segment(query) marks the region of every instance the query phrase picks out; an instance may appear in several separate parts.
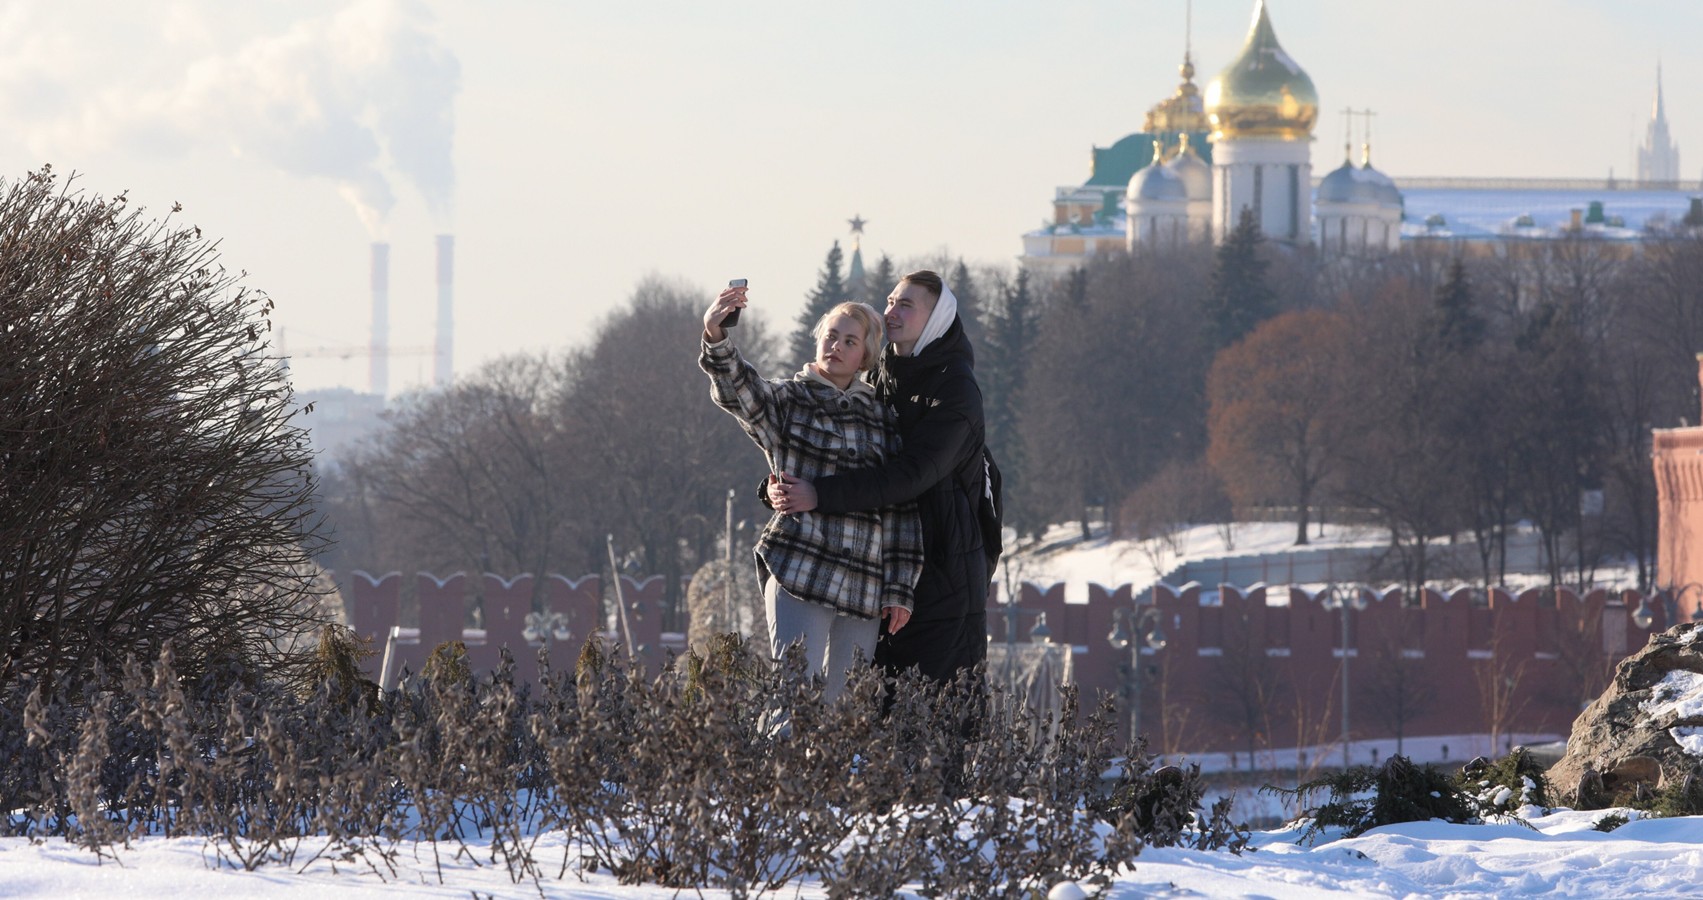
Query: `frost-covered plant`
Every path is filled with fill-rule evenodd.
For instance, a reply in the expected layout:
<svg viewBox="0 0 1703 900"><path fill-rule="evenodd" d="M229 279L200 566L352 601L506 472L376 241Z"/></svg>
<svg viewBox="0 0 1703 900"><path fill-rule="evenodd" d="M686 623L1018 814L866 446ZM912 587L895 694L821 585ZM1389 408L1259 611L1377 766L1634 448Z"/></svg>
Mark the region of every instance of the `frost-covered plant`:
<svg viewBox="0 0 1703 900"><path fill-rule="evenodd" d="M1234 823L1230 817L1232 805L1228 797L1216 801L1210 811L1203 809L1202 802L1206 789L1197 763L1184 768L1172 765L1153 768L1154 757L1147 752L1145 739L1140 739L1128 752L1113 787L1105 796L1089 801L1089 808L1104 821L1115 823L1126 816L1131 819L1134 830L1146 844L1154 846L1186 846L1196 849L1241 851L1246 847L1249 835L1245 825Z"/></svg>
<svg viewBox="0 0 1703 900"><path fill-rule="evenodd" d="M1600 832L1611 832L1628 823L1629 819L1627 815L1617 812L1611 812L1594 821L1592 825L1593 829Z"/></svg>
<svg viewBox="0 0 1703 900"><path fill-rule="evenodd" d="M1340 827L1349 838L1376 827L1403 822L1439 819L1457 824L1476 821L1474 810L1452 776L1429 765L1419 766L1403 755L1393 755L1379 767L1359 766L1306 782L1291 790L1267 785L1260 790L1296 800L1305 811L1306 824L1298 842L1311 843L1328 830ZM1315 807L1307 807L1314 794L1325 792L1329 798Z"/></svg>
<svg viewBox="0 0 1703 900"><path fill-rule="evenodd" d="M1461 789L1479 818L1512 817L1526 805L1549 809L1549 786L1544 767L1532 758L1524 748L1516 748L1513 752L1492 763L1477 758L1462 769L1459 779Z"/></svg>

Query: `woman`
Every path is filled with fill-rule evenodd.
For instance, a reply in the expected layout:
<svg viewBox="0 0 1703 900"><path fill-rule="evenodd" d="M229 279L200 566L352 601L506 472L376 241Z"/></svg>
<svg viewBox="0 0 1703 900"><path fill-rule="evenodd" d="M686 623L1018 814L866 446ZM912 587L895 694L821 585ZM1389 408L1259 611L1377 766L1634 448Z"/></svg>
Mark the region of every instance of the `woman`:
<svg viewBox="0 0 1703 900"><path fill-rule="evenodd" d="M909 618L914 586L922 565L922 538L914 503L872 510L832 514L774 515L762 531L755 549L774 656L795 640L802 643L808 670L825 675L829 700L839 696L854 656L872 657L878 631L878 616L886 619L888 632L898 632ZM771 473L784 471L812 478L881 463L899 450L894 416L860 375L874 364L882 341L880 317L865 303L841 303L815 325L816 358L790 379L763 380L739 355L721 321L746 305L746 287L729 287L705 313L700 365L710 376L714 402L735 417L768 458Z"/></svg>

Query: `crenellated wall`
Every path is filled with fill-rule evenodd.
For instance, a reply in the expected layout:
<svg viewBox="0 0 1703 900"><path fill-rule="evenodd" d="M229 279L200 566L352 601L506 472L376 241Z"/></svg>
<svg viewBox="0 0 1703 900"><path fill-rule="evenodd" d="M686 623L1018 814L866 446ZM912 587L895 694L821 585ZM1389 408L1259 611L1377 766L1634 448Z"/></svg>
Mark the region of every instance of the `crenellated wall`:
<svg viewBox="0 0 1703 900"><path fill-rule="evenodd" d="M1165 646L1141 653L1142 731L1158 749L1238 751L1246 747L1250 718L1260 747L1289 747L1329 742L1341 734L1341 666L1348 660L1351 738L1394 737L1391 709L1407 706L1401 726L1404 736L1518 731L1567 733L1581 707L1604 686L1614 664L1668 625L1666 597L1650 597L1651 626L1640 630L1631 618L1645 597L1637 592L1510 591L1462 589L1446 594L1428 588L1410 603L1399 588L1383 592L1358 587L1347 615L1346 655L1342 614L1328 595L1292 587L1191 585L1157 585L1131 607L1131 588L1089 587L1087 604L1065 604L1062 586L1023 585L1018 606L1022 610L1046 613L1052 641L1073 644L1076 674L1087 698L1097 689L1118 694L1129 653L1109 643L1116 606L1157 609ZM996 601L989 606L991 640L1005 640L1005 608ZM1262 710L1256 717L1240 712L1251 705Z"/></svg>
<svg viewBox="0 0 1703 900"><path fill-rule="evenodd" d="M571 670L588 634L604 631L602 578L594 574L573 580L561 575L547 575L540 586L534 575L523 575L509 579L486 572L475 585L461 572L443 579L424 572L409 576L394 572L378 577L357 571L352 574L346 594L351 623L358 635L372 639L376 654L365 662L370 676L377 680L391 628L403 627L403 639L391 645L396 656L393 670L419 672L432 648L446 641L465 640L473 669L485 672L497 668L501 648L507 647L516 661L516 681L531 682L537 678L539 642L528 642L524 637L527 615L533 612L535 593L545 614L559 614L554 626L566 629L566 637L552 640L549 659L552 670ZM666 585L663 575L640 579L621 576L632 641L653 672L658 670L670 649L679 650L681 638L660 631L660 616ZM412 624L403 622L402 610L405 593L413 600L417 613ZM484 628L469 628L476 607ZM625 644L618 621L612 638Z"/></svg>
<svg viewBox="0 0 1703 900"><path fill-rule="evenodd" d="M1137 595L1132 586L1088 585L1087 603L1067 603L1064 585L1021 585L1012 640L1026 644L1041 612L1053 642L1070 645L1084 710L1091 710L1101 694L1118 699L1121 738L1129 725L1131 671L1139 672L1142 732L1159 751L1235 751L1328 743L1340 735L1342 665L1348 665L1351 738L1393 737L1390 709L1407 706L1401 725L1404 736L1520 731L1565 734L1579 710L1605 684L1613 665L1679 616L1692 610L1661 595L1649 598L1650 628L1638 629L1631 615L1646 598L1637 593L1457 589L1449 594L1427 589L1410 603L1401 590L1354 589L1343 636L1343 614L1327 593L1264 585L1207 587L1192 583L1178 587L1162 584ZM523 634L534 604L566 627L567 637L550 642L550 664L554 670L571 670L586 636L596 631L624 644L619 627L607 630L603 581L595 575L577 579L454 575L442 580L429 574L372 576L358 572L350 577L346 594L355 631L374 640L368 671L377 680L388 634L399 626L392 671L419 671L431 649L444 641L465 640L475 670L494 670L501 646L511 649L519 682L536 679L538 645ZM665 580L621 577L633 642L653 673L683 647L683 637L658 628ZM1142 650L1138 667L1108 642L1120 610L1154 610L1166 642ZM996 586L988 606L989 641L1005 642L1012 611L1002 603Z"/></svg>

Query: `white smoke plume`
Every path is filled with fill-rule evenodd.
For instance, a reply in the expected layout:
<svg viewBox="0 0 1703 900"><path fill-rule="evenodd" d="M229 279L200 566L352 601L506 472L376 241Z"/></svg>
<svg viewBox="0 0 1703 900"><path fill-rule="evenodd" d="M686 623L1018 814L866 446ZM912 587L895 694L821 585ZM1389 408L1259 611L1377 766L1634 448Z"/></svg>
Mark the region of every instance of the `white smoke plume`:
<svg viewBox="0 0 1703 900"><path fill-rule="evenodd" d="M62 105L48 145L113 146L173 155L215 139L239 156L262 161L290 174L329 180L351 202L374 238L383 236L385 218L396 202L393 175L414 184L441 225L448 223L454 186L453 147L455 97L461 85L458 59L438 38L430 9L421 0L361 0L329 14L296 21L263 35L217 49L204 21L226 13L196 9L198 4L172 4L165 38L183 35L176 49L204 51L154 77L153 87L131 88L119 84L84 94L84 106L67 116Z"/></svg>

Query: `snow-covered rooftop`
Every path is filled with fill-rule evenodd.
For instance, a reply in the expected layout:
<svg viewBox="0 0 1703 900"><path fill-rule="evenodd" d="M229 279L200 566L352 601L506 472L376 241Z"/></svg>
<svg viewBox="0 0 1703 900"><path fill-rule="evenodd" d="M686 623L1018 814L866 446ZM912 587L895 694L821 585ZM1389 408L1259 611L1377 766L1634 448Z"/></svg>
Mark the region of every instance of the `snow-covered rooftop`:
<svg viewBox="0 0 1703 900"><path fill-rule="evenodd" d="M1454 237L1554 237L1570 226L1574 209L1587 213L1593 201L1602 203L1604 217L1622 224L1585 225L1585 233L1613 239L1641 238L1646 228L1662 228L1679 222L1687 212L1693 192L1678 191L1539 190L1401 187L1400 178L1395 181L1405 200L1404 236L1437 235L1441 230ZM1445 225L1427 230L1426 221L1440 215ZM1529 216L1530 225L1517 224Z"/></svg>

